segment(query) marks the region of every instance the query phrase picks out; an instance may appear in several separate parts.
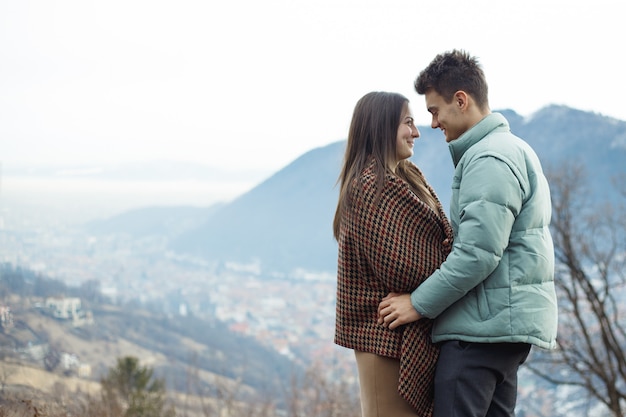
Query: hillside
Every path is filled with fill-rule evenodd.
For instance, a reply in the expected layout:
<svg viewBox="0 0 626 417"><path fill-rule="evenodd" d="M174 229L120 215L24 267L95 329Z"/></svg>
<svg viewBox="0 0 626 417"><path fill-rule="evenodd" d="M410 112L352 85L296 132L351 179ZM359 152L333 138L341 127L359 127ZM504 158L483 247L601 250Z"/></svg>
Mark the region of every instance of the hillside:
<svg viewBox="0 0 626 417"><path fill-rule="evenodd" d="M42 306L47 296L34 296L44 288L52 287L30 281L27 271L23 273L27 279L17 286L15 276L22 273L3 266L0 275L0 292L11 307L13 325L5 328L0 326L0 357L10 361L18 361L40 369L47 368L58 375L76 375L88 368L85 381L98 381L122 356L137 356L143 364L153 368L157 376L165 377L169 388L178 392L187 392L192 375L197 380L195 390L205 390L216 384L216 378L241 379L249 389L276 392L283 388L277 384L291 376L298 375L300 371L290 360L251 338L231 332L226 324L214 319L203 319L193 316L167 315L159 311L157 305L150 308L128 305L122 306L101 302L87 302L82 298L83 310L93 315L93 323L75 327L71 321L56 319ZM76 357L82 371L77 367L65 368L60 358L64 353ZM44 390L49 389L50 380L31 379L31 384ZM66 288L67 296L79 297L78 289ZM16 288L20 292L11 294Z"/></svg>

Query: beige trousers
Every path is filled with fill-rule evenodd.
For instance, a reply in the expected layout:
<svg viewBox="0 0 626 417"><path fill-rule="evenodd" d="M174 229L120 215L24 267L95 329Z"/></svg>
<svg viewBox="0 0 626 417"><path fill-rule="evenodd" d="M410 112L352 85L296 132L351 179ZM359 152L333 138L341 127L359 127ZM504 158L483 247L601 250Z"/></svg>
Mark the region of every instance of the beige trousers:
<svg viewBox="0 0 626 417"><path fill-rule="evenodd" d="M361 399L362 417L414 417L419 416L406 400L398 393L400 363L399 359L395 359L355 350L355 354L359 377Z"/></svg>

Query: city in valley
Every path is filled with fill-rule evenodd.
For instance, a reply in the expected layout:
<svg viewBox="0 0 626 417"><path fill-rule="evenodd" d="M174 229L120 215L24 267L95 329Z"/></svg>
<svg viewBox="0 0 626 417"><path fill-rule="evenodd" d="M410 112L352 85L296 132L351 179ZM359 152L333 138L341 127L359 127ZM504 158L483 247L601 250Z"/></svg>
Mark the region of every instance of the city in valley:
<svg viewBox="0 0 626 417"><path fill-rule="evenodd" d="M191 315L209 320L219 320L226 323L231 331L250 336L305 367L315 363L333 363L328 372L338 372L345 377L354 374L354 362L350 352L333 344L336 281L334 273L315 273L301 270L286 274L268 273L263 271L259 262L243 265L224 262L207 262L201 259L178 255L167 250L167 240L161 236L134 238L125 234L98 236L87 233L82 227L61 222L44 225L19 217L18 212L12 212L13 217L5 218L0 233L0 262L35 271L43 276L61 281L70 286L78 287L87 282L97 282L102 295L113 304L133 302L139 304L161 305L164 313L181 317ZM92 325L98 326L98 317L94 314Z"/></svg>
<svg viewBox="0 0 626 417"><path fill-rule="evenodd" d="M217 261L175 253L169 249L167 237L158 234L135 236L129 233L93 233L79 223L51 219L42 211L0 210L0 264L26 269L74 288L93 283L105 300L112 305L150 306L152 312L156 307L163 316L176 318L178 322L201 318L207 322L225 323L230 332L251 337L280 356L305 369L315 366L325 377L343 381L357 391L357 375L353 352L333 344L335 312L336 281L335 272L296 270L285 273L264 270L261 259L246 264ZM93 364L104 359L112 366L119 355L119 346L107 340L94 346L80 346L79 338L69 337L63 343L66 348L60 358L63 366L75 366L73 374L83 383L94 383L95 371ZM527 416L548 415L568 402L568 391L555 389L523 369L520 373L519 400ZM88 310L89 303L58 293L57 300L38 300L29 303L34 307L43 306ZM12 311L24 311L24 305L14 305L16 298L6 297L0 300L0 325L10 324ZM140 349L135 344L131 350L143 358L161 364L171 362L166 354ZM81 324L95 328L107 325L96 310L92 315L82 316ZM186 341L179 342L192 354L194 349L206 354L206 346ZM154 316L143 317L143 325ZM73 351L71 343L78 343ZM238 353L230 350L225 355ZM51 379L47 373L43 380Z"/></svg>

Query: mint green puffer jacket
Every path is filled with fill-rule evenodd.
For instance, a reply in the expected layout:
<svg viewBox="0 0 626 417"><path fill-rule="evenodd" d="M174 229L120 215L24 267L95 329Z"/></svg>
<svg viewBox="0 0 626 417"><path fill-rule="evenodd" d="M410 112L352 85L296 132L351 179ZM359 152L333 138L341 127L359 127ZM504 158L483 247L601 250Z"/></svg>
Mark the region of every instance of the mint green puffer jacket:
<svg viewBox="0 0 626 417"><path fill-rule="evenodd" d="M454 232L454 245L452 251L440 268L412 293L411 300L416 310L426 317L436 318L433 330L433 341L458 340L487 343L510 342L525 342L549 349L556 347L557 319L557 307L554 283L554 249L549 227L551 208L549 188L537 156L527 143L512 134L506 119L500 113L491 113L449 145L455 167L450 208L450 219Z"/></svg>

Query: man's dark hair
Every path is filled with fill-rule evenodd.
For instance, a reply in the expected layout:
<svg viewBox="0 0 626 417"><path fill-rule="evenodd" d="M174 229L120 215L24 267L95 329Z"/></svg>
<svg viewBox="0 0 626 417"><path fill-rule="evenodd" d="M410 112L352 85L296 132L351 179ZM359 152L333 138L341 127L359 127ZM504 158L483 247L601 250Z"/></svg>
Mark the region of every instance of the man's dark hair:
<svg viewBox="0 0 626 417"><path fill-rule="evenodd" d="M457 49L437 55L433 60L419 75L415 81L414 86L417 93L421 95L426 94L429 90L433 90L437 93L442 96L447 103L451 102L456 92L460 90L464 91L474 99L479 108L483 109L488 108L488 88L484 73L476 57L472 57L465 51Z"/></svg>

